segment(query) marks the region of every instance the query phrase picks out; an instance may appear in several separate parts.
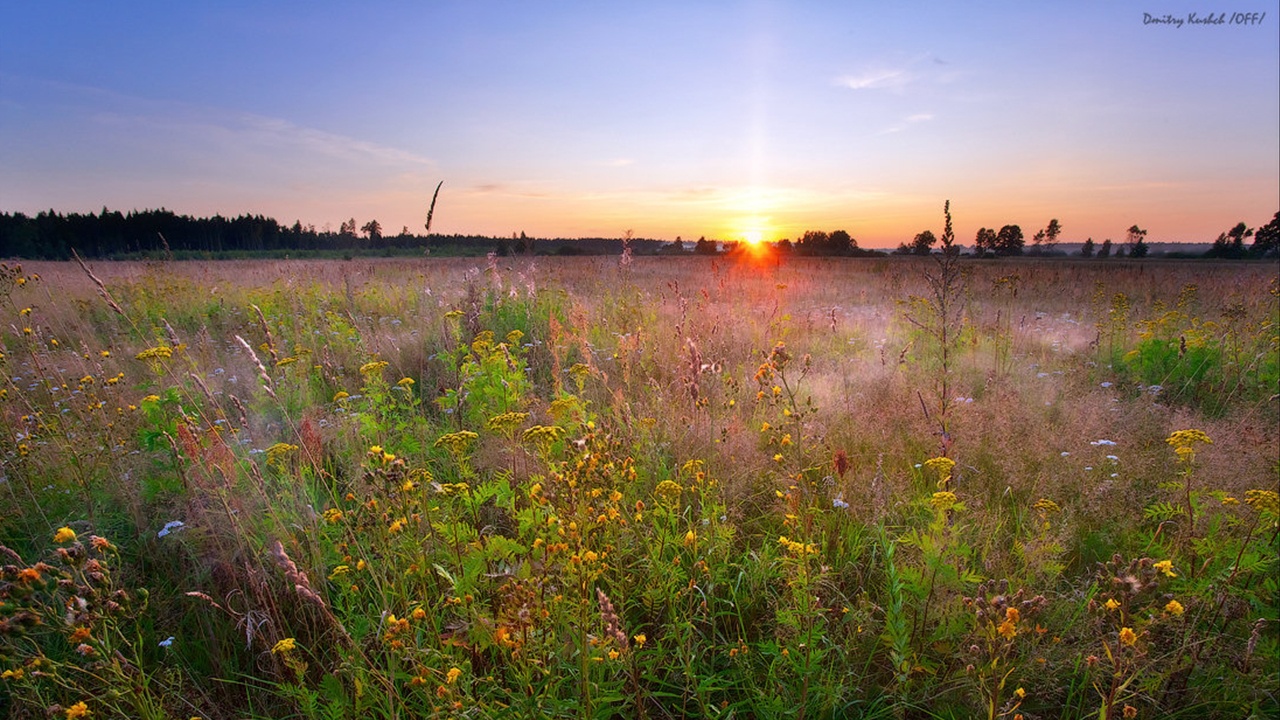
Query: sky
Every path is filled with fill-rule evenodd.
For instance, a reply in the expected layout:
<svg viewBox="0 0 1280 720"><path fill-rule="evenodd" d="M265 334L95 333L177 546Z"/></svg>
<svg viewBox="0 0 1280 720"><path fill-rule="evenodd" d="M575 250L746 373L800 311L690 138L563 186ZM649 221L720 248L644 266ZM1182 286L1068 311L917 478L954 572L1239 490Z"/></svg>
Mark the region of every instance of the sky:
<svg viewBox="0 0 1280 720"><path fill-rule="evenodd" d="M1134 223L1148 230L1148 242L1208 242L1241 220L1256 228L1280 210L1280 4L1273 0L904 3L620 0L370 2L179 2L44 0L0 3L0 212L86 212L162 208L196 216L258 214L335 231L346 219L378 220L386 234L422 231L433 190L443 182L430 230L441 233L567 237L796 238L806 230L846 230L864 247L893 247L926 229L941 234L943 202L950 199L958 243L971 243L977 228L1019 224L1028 238L1056 217L1065 242L1120 240ZM1192 24L1219 14L1222 25Z"/></svg>

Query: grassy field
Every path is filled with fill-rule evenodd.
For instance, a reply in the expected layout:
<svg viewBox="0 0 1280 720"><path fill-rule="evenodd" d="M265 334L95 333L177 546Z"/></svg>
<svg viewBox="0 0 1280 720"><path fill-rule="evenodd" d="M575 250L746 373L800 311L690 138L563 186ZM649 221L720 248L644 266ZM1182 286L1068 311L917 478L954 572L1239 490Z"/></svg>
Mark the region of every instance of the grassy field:
<svg viewBox="0 0 1280 720"><path fill-rule="evenodd" d="M192 263L11 264L0 273L3 355L0 361L0 716L19 718L538 718L1034 718L1277 717L1280 688L1280 464L1280 292L1273 263L789 259L764 265L710 258L502 258Z"/></svg>

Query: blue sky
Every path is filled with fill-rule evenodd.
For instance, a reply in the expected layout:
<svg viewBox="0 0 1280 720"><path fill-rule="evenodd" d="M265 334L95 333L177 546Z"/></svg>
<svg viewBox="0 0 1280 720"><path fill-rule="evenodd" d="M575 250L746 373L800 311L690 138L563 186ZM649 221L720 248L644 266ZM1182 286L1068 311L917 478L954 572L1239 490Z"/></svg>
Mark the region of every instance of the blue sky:
<svg viewBox="0 0 1280 720"><path fill-rule="evenodd" d="M0 7L7 38L0 46L0 211L166 208L194 215L257 213L334 229L347 218L379 220L386 231L421 230L432 189L444 180L433 231L546 236L738 237L795 237L806 229L846 229L865 246L893 246L925 228L940 232L942 202L951 199L959 242L970 242L978 227L1018 223L1030 235L1056 216L1067 240L1116 238L1136 222L1156 241L1208 241L1238 221L1259 226L1280 209L1280 12L1275 1L1246 6L1193 3L906 3L892 7L834 2L100 3L47 1ZM1144 24L1144 11L1154 16L1244 12L1265 13L1258 25L1182 26Z"/></svg>

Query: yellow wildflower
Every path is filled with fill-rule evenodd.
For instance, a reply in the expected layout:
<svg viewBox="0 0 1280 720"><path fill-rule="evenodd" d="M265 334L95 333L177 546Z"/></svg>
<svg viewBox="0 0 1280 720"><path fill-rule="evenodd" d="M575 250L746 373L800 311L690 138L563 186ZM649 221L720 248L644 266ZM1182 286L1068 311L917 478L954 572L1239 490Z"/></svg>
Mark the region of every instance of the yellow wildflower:
<svg viewBox="0 0 1280 720"><path fill-rule="evenodd" d="M53 539L55 543L61 544L75 541L77 536L74 530L65 526L58 529L55 533Z"/></svg>
<svg viewBox="0 0 1280 720"><path fill-rule="evenodd" d="M342 518L343 514L341 510L337 508L328 508L323 515L324 519L331 524L339 522Z"/></svg>
<svg viewBox="0 0 1280 720"><path fill-rule="evenodd" d="M1164 611L1169 614L1175 616L1181 616L1185 610L1182 604L1176 600L1170 600L1164 607Z"/></svg>
<svg viewBox="0 0 1280 720"><path fill-rule="evenodd" d="M74 720L77 718L87 717L92 714L86 703L82 701L80 701L66 708L65 713L66 720Z"/></svg>
<svg viewBox="0 0 1280 720"><path fill-rule="evenodd" d="M947 511L953 508L958 502L958 498L954 493L947 491L934 492L929 503L937 510L942 511Z"/></svg>
<svg viewBox="0 0 1280 720"><path fill-rule="evenodd" d="M1269 515L1273 517L1280 517L1280 493L1270 490L1252 489L1245 493L1246 498L1245 503L1260 513Z"/></svg>
<svg viewBox="0 0 1280 720"><path fill-rule="evenodd" d="M408 388L416 383L412 378L404 377L397 382L397 386Z"/></svg>
<svg viewBox="0 0 1280 720"><path fill-rule="evenodd" d="M673 508L679 501L682 493L682 487L676 482L669 480L664 480L655 487L654 496L663 504Z"/></svg>
<svg viewBox="0 0 1280 720"><path fill-rule="evenodd" d="M936 457L925 461L923 467L936 476L939 488L943 486L951 479L953 470L956 464L954 460L944 457Z"/></svg>
<svg viewBox="0 0 1280 720"><path fill-rule="evenodd" d="M1114 611L1120 607L1120 603L1116 600L1110 597L1104 605L1109 611Z"/></svg>
<svg viewBox="0 0 1280 720"><path fill-rule="evenodd" d="M296 642L294 638L288 637L276 642L271 651L272 654L287 653L296 650Z"/></svg>
<svg viewBox="0 0 1280 720"><path fill-rule="evenodd" d="M1172 560L1163 560L1154 563L1153 567L1168 577L1177 577L1177 574L1172 571Z"/></svg>
<svg viewBox="0 0 1280 720"><path fill-rule="evenodd" d="M1118 638L1121 644L1127 646L1132 646L1136 643L1137 637L1136 633L1129 627L1124 627L1119 631Z"/></svg>
<svg viewBox="0 0 1280 720"><path fill-rule="evenodd" d="M638 648L644 646L647 641L647 636L644 634L638 634L632 637L635 644Z"/></svg>
<svg viewBox="0 0 1280 720"><path fill-rule="evenodd" d="M455 684L462 674L462 671L456 667L451 667L446 675L446 682L449 684Z"/></svg>
<svg viewBox="0 0 1280 720"><path fill-rule="evenodd" d="M433 446L440 448L444 448L455 454L459 455L465 452L469 447L479 436L474 432L465 430L446 434L437 439Z"/></svg>
<svg viewBox="0 0 1280 720"><path fill-rule="evenodd" d="M362 365L359 369L359 372L364 375L371 375L375 373L380 373L385 368L389 366L388 361L372 361Z"/></svg>
<svg viewBox="0 0 1280 720"><path fill-rule="evenodd" d="M695 544L697 540L697 536L695 532L691 529L687 531L687 532L684 538L683 543L685 547L691 547Z"/></svg>
<svg viewBox="0 0 1280 720"><path fill-rule="evenodd" d="M1008 618L1001 623L997 630L1000 635L1006 639L1011 640L1017 635L1017 630L1016 623Z"/></svg>
<svg viewBox="0 0 1280 720"><path fill-rule="evenodd" d="M349 393L345 391L341 390L334 394L332 401L334 402L339 402L349 397Z"/></svg>
<svg viewBox="0 0 1280 720"><path fill-rule="evenodd" d="M1212 444L1212 440L1203 431L1194 429L1174 431L1166 440L1169 445L1175 448L1182 447L1190 447L1197 443Z"/></svg>

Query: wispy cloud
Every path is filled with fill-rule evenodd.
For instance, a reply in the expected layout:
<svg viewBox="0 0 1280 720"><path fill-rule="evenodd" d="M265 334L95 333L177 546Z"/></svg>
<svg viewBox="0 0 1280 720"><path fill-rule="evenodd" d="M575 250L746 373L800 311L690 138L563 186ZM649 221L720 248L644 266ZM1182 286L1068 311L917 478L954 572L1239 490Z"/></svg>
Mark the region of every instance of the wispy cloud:
<svg viewBox="0 0 1280 720"><path fill-rule="evenodd" d="M929 121L935 118L932 113L918 113L905 117L903 122L910 123L916 123Z"/></svg>
<svg viewBox="0 0 1280 720"><path fill-rule="evenodd" d="M837 77L834 83L838 86L854 90L867 90L882 89L899 90L903 88L914 79L914 75L905 68L893 69L878 68L861 71L853 74Z"/></svg>

